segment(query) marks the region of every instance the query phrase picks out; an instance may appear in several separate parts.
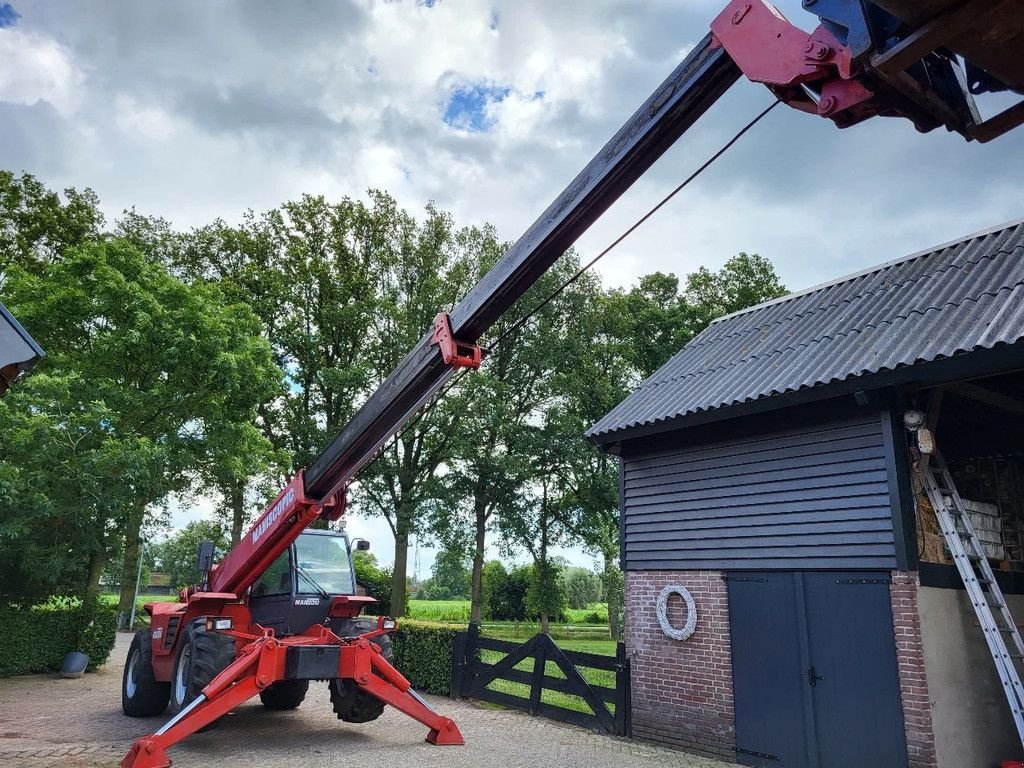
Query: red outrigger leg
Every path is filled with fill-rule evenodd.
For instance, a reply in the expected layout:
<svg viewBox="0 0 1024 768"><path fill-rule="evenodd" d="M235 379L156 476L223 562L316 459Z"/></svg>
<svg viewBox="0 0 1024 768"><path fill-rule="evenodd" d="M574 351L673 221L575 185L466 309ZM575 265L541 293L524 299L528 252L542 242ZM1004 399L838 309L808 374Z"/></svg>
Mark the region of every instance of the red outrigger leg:
<svg viewBox="0 0 1024 768"><path fill-rule="evenodd" d="M302 635L276 639L270 631L260 636L229 632L224 633L250 640L235 660L211 681L198 697L156 732L139 738L122 761L121 768L170 768L172 762L165 751L172 746L248 700L270 685L285 678L285 660L288 647L334 645L340 648L338 677L353 679L362 689L428 727L427 742L438 745L463 745L464 740L457 726L451 719L437 714L412 690L411 685L381 654L380 648L364 636L354 640L343 640L318 624Z"/></svg>

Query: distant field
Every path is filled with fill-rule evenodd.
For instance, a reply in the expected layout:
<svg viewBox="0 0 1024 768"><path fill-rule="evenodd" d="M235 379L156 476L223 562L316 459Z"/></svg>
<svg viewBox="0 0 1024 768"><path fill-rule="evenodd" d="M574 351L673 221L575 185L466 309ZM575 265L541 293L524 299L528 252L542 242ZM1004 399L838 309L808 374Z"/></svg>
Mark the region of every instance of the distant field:
<svg viewBox="0 0 1024 768"><path fill-rule="evenodd" d="M467 600L430 601L424 600L409 600L409 618L425 621L448 623L468 623L470 617L471 603Z"/></svg>
<svg viewBox="0 0 1024 768"><path fill-rule="evenodd" d="M410 600L410 608L409 617L418 620L456 623L469 622L471 605L469 600L448 600L444 601ZM607 606L603 604L593 604L583 609L566 609L567 625L575 626L579 625L581 629L588 627L605 627L608 621ZM508 622L496 622L504 624Z"/></svg>
<svg viewBox="0 0 1024 768"><path fill-rule="evenodd" d="M173 595L165 595L139 595L137 604L140 608L144 603L158 602L177 602L178 598L177 594ZM119 595L114 593L102 593L98 598L103 602L112 605L116 605L119 600Z"/></svg>

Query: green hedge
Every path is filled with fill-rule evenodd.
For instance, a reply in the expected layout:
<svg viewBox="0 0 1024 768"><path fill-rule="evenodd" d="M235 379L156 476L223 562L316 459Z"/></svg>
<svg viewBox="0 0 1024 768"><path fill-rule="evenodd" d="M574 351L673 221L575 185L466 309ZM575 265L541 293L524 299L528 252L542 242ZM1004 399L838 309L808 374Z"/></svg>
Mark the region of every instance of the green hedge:
<svg viewBox="0 0 1024 768"><path fill-rule="evenodd" d="M60 598L45 605L28 608L0 607L0 648L4 649L0 657L0 677L14 675L59 670L64 657L70 651L81 650L90 657L89 669L93 670L107 660L114 646L116 634L117 606L98 604L91 616L87 616L80 602Z"/></svg>
<svg viewBox="0 0 1024 768"><path fill-rule="evenodd" d="M409 621L402 621L397 632L392 635L395 665L417 690L440 695L449 695L454 639L459 628L437 624Z"/></svg>

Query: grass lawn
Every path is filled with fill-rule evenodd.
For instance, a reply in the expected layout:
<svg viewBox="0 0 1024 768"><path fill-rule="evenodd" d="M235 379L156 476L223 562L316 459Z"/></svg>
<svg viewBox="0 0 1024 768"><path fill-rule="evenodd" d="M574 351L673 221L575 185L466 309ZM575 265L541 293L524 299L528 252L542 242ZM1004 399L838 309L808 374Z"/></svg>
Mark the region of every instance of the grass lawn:
<svg viewBox="0 0 1024 768"><path fill-rule="evenodd" d="M592 710L582 697L545 689L541 693L541 701L550 705L589 714ZM585 680L594 688L614 689L616 672L608 670L603 670L577 665L577 669ZM527 699L530 697L530 685L506 680L498 679L487 685L488 689ZM566 650L575 650L604 655L596 640L578 644L571 641L560 641L556 644ZM491 664L497 663L507 655L503 652L490 650L481 650L481 661ZM562 679L566 677L554 661L545 661L545 676ZM534 666L534 660L529 658L516 665L515 669L532 673ZM606 646L610 644L610 655L615 656L615 641L605 641ZM608 709L614 714L614 704L607 703ZM568 647L577 644L583 647Z"/></svg>
<svg viewBox="0 0 1024 768"><path fill-rule="evenodd" d="M409 600L409 618L425 621L430 621L446 623L468 623L470 616L470 600L447 600L443 601Z"/></svg>
<svg viewBox="0 0 1024 768"><path fill-rule="evenodd" d="M143 595L138 596L137 604L139 608L146 603L157 602L178 602L178 594L170 595L165 594L157 595ZM99 599L103 602L110 605L116 605L119 601L119 595L115 593L101 593Z"/></svg>

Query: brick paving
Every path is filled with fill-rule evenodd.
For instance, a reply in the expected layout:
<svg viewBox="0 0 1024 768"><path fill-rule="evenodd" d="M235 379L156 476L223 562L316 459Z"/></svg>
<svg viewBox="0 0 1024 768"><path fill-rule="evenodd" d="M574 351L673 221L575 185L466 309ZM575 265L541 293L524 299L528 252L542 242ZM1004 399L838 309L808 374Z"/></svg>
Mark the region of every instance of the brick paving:
<svg viewBox="0 0 1024 768"><path fill-rule="evenodd" d="M456 720L467 742L465 747L437 748L423 742L425 728L389 708L375 723L357 725L338 722L331 709L325 684L313 683L304 705L292 712L268 712L257 702L244 705L209 732L194 735L169 751L176 768L200 767L239 768L255 765L287 765L302 760L321 768L390 768L407 765L417 768L521 768L552 766L599 768L727 768L728 764L625 739L618 739L515 712L481 707L469 702L427 697L435 708ZM0 766L32 768L115 768L134 739L159 727L165 718L130 719L120 711L120 684L122 664L131 637L122 634L109 664L77 681L41 674L0 680Z"/></svg>

